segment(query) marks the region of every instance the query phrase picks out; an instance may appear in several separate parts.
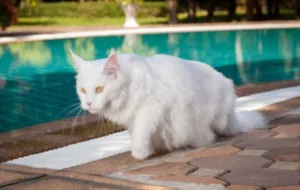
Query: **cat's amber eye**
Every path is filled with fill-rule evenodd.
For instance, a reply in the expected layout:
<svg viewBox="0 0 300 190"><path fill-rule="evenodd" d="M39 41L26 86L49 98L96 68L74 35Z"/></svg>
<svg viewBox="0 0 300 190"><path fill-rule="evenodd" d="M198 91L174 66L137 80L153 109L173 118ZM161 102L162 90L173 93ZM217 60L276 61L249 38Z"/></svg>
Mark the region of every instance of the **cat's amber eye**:
<svg viewBox="0 0 300 190"><path fill-rule="evenodd" d="M101 93L104 89L104 87L102 86L98 87L97 86L96 91L97 93Z"/></svg>
<svg viewBox="0 0 300 190"><path fill-rule="evenodd" d="M85 94L86 92L87 91L83 88L81 88L81 92Z"/></svg>

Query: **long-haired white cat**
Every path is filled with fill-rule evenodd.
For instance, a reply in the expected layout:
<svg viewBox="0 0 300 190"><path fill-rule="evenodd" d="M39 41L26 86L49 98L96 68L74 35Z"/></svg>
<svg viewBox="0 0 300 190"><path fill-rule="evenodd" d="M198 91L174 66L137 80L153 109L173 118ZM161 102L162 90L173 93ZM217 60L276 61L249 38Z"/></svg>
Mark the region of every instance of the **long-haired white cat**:
<svg viewBox="0 0 300 190"><path fill-rule="evenodd" d="M75 67L77 71L77 92L80 99L82 108L94 114L100 114L128 129L132 142L131 152L135 159L145 159L159 150L171 150L186 146L199 147L213 143L217 135L232 135L254 129L264 127L266 123L263 117L257 112L235 112L235 104L236 98L234 86L231 80L225 77L208 65L203 63L162 54L146 57L139 56L134 54L116 54L113 49L108 58L91 61L85 61L70 50L75 62Z"/></svg>

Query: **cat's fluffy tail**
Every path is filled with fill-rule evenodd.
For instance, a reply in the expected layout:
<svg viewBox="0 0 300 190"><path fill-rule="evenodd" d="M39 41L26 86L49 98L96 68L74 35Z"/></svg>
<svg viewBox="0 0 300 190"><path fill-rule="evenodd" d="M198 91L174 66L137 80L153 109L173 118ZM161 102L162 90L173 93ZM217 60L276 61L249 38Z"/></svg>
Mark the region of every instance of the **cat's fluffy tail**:
<svg viewBox="0 0 300 190"><path fill-rule="evenodd" d="M229 126L229 131L230 135L234 135L240 133L246 132L251 130L256 129L266 128L268 125L267 126L267 121L260 112L256 111L236 111L233 116Z"/></svg>

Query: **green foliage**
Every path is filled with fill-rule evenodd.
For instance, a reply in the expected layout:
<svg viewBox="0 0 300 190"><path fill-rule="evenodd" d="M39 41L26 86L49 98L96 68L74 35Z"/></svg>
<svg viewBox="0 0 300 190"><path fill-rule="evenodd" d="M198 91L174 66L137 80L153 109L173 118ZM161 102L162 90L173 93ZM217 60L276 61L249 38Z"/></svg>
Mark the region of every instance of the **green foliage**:
<svg viewBox="0 0 300 190"><path fill-rule="evenodd" d="M19 16L22 17L65 17L88 18L98 18L109 17L113 18L120 17L125 17L121 7L119 3L107 2L86 2L82 3L72 2L62 2L60 3L41 3L34 6L27 6L20 10L19 11ZM167 15L166 6L166 2L145 2L141 4L138 13L138 17L150 17L165 16Z"/></svg>
<svg viewBox="0 0 300 190"><path fill-rule="evenodd" d="M17 17L16 10L14 6L15 2L14 0L0 0L0 24L2 28L3 29L4 29L12 23L16 23L17 21Z"/></svg>
<svg viewBox="0 0 300 190"><path fill-rule="evenodd" d="M26 5L27 6L36 6L39 1L40 0L26 0L24 1Z"/></svg>
<svg viewBox="0 0 300 190"><path fill-rule="evenodd" d="M132 3L141 4L145 1L143 0L114 0L118 3L126 3L124 4Z"/></svg>

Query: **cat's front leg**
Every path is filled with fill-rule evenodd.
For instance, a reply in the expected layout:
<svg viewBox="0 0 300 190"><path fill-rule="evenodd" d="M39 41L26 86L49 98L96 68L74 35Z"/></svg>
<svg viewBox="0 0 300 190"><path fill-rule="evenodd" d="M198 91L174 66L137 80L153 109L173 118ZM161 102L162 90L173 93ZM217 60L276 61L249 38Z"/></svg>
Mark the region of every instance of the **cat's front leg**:
<svg viewBox="0 0 300 190"><path fill-rule="evenodd" d="M134 127L131 134L132 144L132 148L131 153L132 151L132 156L136 159L141 160L145 159L150 156L154 153L153 147L151 142L151 138L155 131L156 131L156 127L153 121L150 120L151 115L150 117L149 114L147 118L147 116L143 117L139 117L135 123Z"/></svg>

